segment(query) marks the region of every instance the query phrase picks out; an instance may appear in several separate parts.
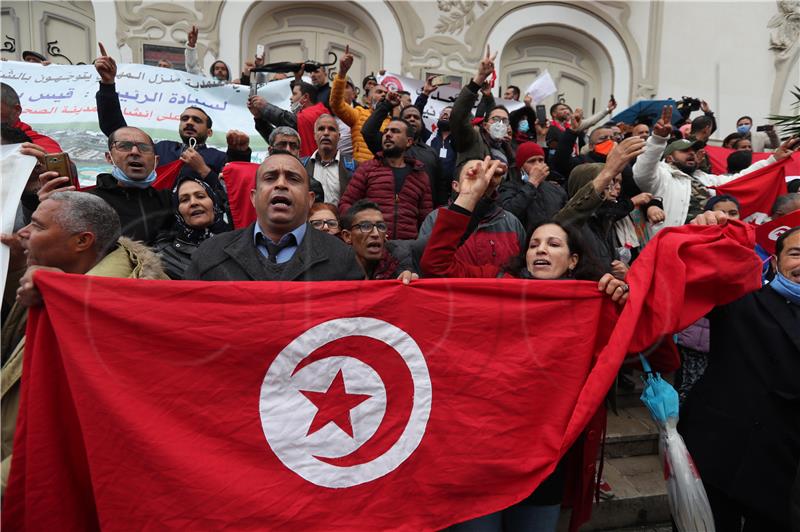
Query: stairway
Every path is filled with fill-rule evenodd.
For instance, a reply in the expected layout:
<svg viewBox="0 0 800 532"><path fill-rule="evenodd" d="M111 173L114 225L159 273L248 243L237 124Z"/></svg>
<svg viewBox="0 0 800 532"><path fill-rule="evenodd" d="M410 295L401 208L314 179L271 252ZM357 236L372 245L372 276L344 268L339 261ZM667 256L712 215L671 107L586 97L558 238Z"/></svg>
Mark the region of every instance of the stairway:
<svg viewBox="0 0 800 532"><path fill-rule="evenodd" d="M622 532L671 532L670 515L663 472L658 455L658 431L646 408L639 399L642 387L637 371L635 378L637 385L635 391L617 391L617 414L609 409L605 450L604 477L611 486L615 494L614 498L594 503L591 520L580 528L581 532L617 531ZM558 531L564 532L568 530L570 511L562 511Z"/></svg>

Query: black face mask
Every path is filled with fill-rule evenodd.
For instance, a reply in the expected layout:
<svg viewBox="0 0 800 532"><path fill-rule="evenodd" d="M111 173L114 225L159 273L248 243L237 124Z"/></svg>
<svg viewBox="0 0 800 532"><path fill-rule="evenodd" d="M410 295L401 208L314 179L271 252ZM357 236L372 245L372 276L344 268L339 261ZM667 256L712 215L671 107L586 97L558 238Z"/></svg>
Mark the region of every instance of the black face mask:
<svg viewBox="0 0 800 532"><path fill-rule="evenodd" d="M450 121L448 120L441 119L437 121L437 129L443 132L447 132L450 131Z"/></svg>

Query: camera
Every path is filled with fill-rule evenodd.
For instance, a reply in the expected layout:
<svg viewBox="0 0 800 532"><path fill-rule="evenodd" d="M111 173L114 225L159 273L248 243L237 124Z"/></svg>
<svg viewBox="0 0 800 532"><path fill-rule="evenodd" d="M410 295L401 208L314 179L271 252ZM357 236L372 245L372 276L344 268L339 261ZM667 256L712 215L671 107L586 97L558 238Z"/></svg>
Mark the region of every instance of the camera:
<svg viewBox="0 0 800 532"><path fill-rule="evenodd" d="M699 110L701 106L701 102L700 99L683 96L676 106L679 112L680 112L684 119L688 119L689 115L693 112Z"/></svg>

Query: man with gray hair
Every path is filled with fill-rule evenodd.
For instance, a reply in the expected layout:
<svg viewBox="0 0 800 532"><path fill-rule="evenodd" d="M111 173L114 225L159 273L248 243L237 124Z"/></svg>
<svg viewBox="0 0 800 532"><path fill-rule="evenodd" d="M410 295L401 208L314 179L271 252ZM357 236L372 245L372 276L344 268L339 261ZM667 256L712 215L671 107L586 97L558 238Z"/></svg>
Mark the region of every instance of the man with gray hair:
<svg viewBox="0 0 800 532"><path fill-rule="evenodd" d="M771 217L773 220L779 218L796 210L800 209L800 193L788 193L778 197L773 204L771 211Z"/></svg>
<svg viewBox="0 0 800 532"><path fill-rule="evenodd" d="M167 279L158 257L144 245L120 236L121 232L120 220L116 211L100 197L82 192L62 191L43 196L29 224L18 232L26 255L12 257L11 269L17 267L21 261L26 261L27 269L19 284L16 301L3 325L0 348L2 356L2 393L0 402L2 425L2 486L3 492L7 482L18 409L28 307L42 304L41 296L35 284L35 272L43 270L110 277L153 279Z"/></svg>
<svg viewBox="0 0 800 532"><path fill-rule="evenodd" d="M336 118L329 114L322 114L316 120L314 126L314 133L317 149L311 156L302 158L301 160L309 176L320 183L324 192L324 201L336 205L345 190L357 166L355 159L342 154L338 149L340 132Z"/></svg>
<svg viewBox="0 0 800 532"><path fill-rule="evenodd" d="M301 142L299 133L294 128L287 126L279 126L270 133L268 140L268 152L271 156L277 149L277 152L287 152L299 159ZM315 195L314 203L326 201L324 190L322 185L309 171L310 183L310 189Z"/></svg>

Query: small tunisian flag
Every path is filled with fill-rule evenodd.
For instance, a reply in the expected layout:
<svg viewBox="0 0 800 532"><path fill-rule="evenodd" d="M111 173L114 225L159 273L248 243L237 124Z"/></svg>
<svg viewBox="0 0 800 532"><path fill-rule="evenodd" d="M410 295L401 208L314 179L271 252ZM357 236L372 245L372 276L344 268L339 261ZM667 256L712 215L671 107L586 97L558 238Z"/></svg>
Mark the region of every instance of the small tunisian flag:
<svg viewBox="0 0 800 532"><path fill-rule="evenodd" d="M554 468L600 406L628 350L640 350L711 309L759 287L759 262L752 251L753 230L738 222L727 226L669 228L652 240L629 273L632 296L621 315L592 282L491 279L421 280L405 286L395 281L293 283L140 281L45 273L35 275L46 304L30 313L19 416L10 478L2 518L9 530L132 530L151 529L314 530L437 529L506 507L528 496Z"/></svg>
<svg viewBox="0 0 800 532"><path fill-rule="evenodd" d="M755 213L769 214L773 203L778 196L787 193L786 174L786 166L795 158L800 159L800 153L795 153L790 157L782 160L740 177L721 186L713 187L718 195L727 194L736 197L740 203L740 216L745 218Z"/></svg>
<svg viewBox="0 0 800 532"><path fill-rule="evenodd" d="M184 162L180 159L176 159L175 161L164 164L156 168L157 178L152 187L159 190L171 189L173 186L184 164Z"/></svg>
<svg viewBox="0 0 800 532"><path fill-rule="evenodd" d="M711 164L712 173L718 175L727 174L727 160L730 154L736 150L720 147L708 145L704 148ZM786 171L786 176L800 176L800 159L795 159L787 164ZM774 155L770 152L752 152L752 162L760 161Z"/></svg>
<svg viewBox="0 0 800 532"><path fill-rule="evenodd" d="M794 227L800 226L800 210L796 210L769 222L756 226L756 238L757 242L768 254L775 254L775 244L780 235Z"/></svg>
<svg viewBox="0 0 800 532"><path fill-rule="evenodd" d="M256 220L256 212L251 200L251 191L255 185L255 177L258 167L258 163L240 162L230 162L223 167L222 176L226 184L234 227L238 229L248 226Z"/></svg>

